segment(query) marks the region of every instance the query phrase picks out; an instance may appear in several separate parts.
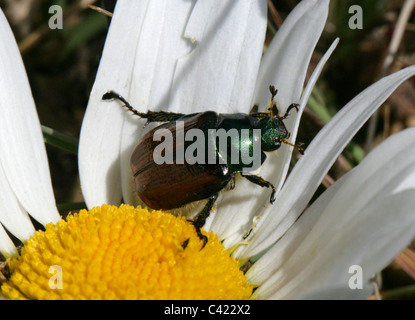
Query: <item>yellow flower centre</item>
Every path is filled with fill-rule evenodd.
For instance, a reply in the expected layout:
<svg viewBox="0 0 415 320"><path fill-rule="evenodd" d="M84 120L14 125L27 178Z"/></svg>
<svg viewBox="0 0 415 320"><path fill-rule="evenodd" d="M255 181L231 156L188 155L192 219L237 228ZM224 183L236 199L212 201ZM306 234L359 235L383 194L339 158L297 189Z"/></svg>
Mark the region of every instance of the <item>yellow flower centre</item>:
<svg viewBox="0 0 415 320"><path fill-rule="evenodd" d="M11 274L10 279L0 287L0 295L13 299L244 299L249 298L252 292L252 286L247 283L245 275L240 271L238 262L232 258L212 232L207 234L209 241L201 251L203 243L198 237L192 224L187 222L184 217L178 217L159 211L150 212L146 209L124 205L119 207L104 205L88 211L83 210L54 225L48 224L45 231L38 231L23 248L19 257L11 259L8 263Z"/></svg>

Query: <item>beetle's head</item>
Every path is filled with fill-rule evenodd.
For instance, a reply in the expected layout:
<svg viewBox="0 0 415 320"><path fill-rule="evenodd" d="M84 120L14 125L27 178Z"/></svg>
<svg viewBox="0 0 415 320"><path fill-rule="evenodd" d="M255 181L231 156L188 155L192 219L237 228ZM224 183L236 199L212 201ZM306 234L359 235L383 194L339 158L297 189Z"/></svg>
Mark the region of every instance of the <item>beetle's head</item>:
<svg viewBox="0 0 415 320"><path fill-rule="evenodd" d="M261 136L261 149L266 152L274 151L278 149L283 144L287 144L297 148L302 155L304 150L302 143L294 144L288 141L290 134L285 125L283 121L286 117L281 117L277 114L269 117L265 117L260 120Z"/></svg>
<svg viewBox="0 0 415 320"><path fill-rule="evenodd" d="M274 97L275 97L278 91L273 85L270 85L271 98L268 111L269 111L269 115L260 119L259 127L261 128L261 149L266 152L278 150L282 143L290 145L297 148L302 155L304 150L303 143L294 144L288 141L290 134L285 125L283 120L287 118L291 110L295 109L299 112L299 105L295 103L291 104L287 109L285 114L282 116L279 115L277 105L274 101ZM258 108L256 104L256 109Z"/></svg>
<svg viewBox="0 0 415 320"><path fill-rule="evenodd" d="M278 117L265 117L260 120L261 136L261 149L266 152L274 151L278 149L285 140L289 138L289 133L282 120Z"/></svg>

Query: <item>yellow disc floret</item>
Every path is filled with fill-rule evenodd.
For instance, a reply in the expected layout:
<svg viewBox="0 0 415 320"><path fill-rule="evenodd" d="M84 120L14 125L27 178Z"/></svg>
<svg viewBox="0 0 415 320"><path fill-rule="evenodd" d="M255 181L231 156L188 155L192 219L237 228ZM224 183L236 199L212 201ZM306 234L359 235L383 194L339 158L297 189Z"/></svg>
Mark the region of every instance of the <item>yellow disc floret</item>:
<svg viewBox="0 0 415 320"><path fill-rule="evenodd" d="M8 281L1 285L0 295L13 299L244 299L249 298L252 292L252 286L247 283L245 275L240 271L238 262L232 258L212 232L208 234L209 241L202 250L203 243L198 237L192 224L188 223L184 217L177 217L166 213L125 205L119 207L104 205L88 211L83 210L54 225L48 224L45 231L37 231L23 248L19 257L11 259L8 263L11 275Z"/></svg>

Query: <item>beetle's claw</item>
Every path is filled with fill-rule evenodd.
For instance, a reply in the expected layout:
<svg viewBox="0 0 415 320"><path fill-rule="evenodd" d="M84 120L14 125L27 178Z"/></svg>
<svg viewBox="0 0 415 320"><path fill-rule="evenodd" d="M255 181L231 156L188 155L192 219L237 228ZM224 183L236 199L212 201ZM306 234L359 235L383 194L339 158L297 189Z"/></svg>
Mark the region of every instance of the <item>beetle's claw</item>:
<svg viewBox="0 0 415 320"><path fill-rule="evenodd" d="M201 249L202 250L206 245L208 241L208 237L202 234L201 229L200 227L195 224L196 222L196 221L191 219L187 219L188 222L192 223L195 228L195 230L200 240L201 239L203 241L203 245ZM190 239L186 239L188 240L184 241L182 245L183 249L185 249L186 248L188 244Z"/></svg>
<svg viewBox="0 0 415 320"><path fill-rule="evenodd" d="M190 238L189 238L183 242L181 246L182 246L182 247L184 251L187 247L189 243Z"/></svg>
<svg viewBox="0 0 415 320"><path fill-rule="evenodd" d="M200 227L195 226L198 237L203 241L203 245L201 249L202 250L206 245L208 241L208 237L202 234Z"/></svg>
<svg viewBox="0 0 415 320"><path fill-rule="evenodd" d="M207 236L203 235L201 235L202 237L199 236L199 239L200 237L202 241L203 239L203 245L201 249L199 250L202 250L206 245L208 241L208 240Z"/></svg>
<svg viewBox="0 0 415 320"><path fill-rule="evenodd" d="M275 193L276 193L274 188L270 197L270 202L272 205L275 201Z"/></svg>
<svg viewBox="0 0 415 320"><path fill-rule="evenodd" d="M301 155L304 155L304 146L305 144L301 142L300 142L296 144L297 149Z"/></svg>
<svg viewBox="0 0 415 320"><path fill-rule="evenodd" d="M196 230L196 232L200 240L201 239L203 241L203 245L201 249L202 250L206 245L208 241L208 237L203 234L202 235L201 229L200 227L195 225L195 221L192 221L193 224Z"/></svg>
<svg viewBox="0 0 415 320"><path fill-rule="evenodd" d="M299 106L301 106L297 103L293 103L295 104L292 104L292 108L296 109L296 112L299 112Z"/></svg>

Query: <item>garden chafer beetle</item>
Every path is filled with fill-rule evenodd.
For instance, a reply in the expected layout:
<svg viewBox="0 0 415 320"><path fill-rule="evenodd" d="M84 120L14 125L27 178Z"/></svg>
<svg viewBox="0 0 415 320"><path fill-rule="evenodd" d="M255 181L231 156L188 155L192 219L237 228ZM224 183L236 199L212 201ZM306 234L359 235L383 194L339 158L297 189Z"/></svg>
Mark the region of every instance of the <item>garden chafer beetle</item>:
<svg viewBox="0 0 415 320"><path fill-rule="evenodd" d="M298 109L298 104L291 104L284 115L280 117L274 98L277 92L274 86L270 86L271 98L268 112L260 113L255 105L249 114L242 113L222 114L211 111L189 114L155 111L139 112L130 105L126 99L114 91L109 91L103 95L102 100L120 100L124 107L140 118L146 119L147 123L158 122L164 123L146 133L138 143L132 154L130 163L134 177L137 194L149 208L167 210L174 209L199 200L207 199L205 206L192 222L200 239L204 241L203 248L207 242L207 237L202 234L201 230L220 192L227 187L231 189L234 187L234 175L239 174L256 185L273 189L269 201L274 203L276 190L273 184L256 175L249 173L263 164L266 158L265 152L271 152L280 148L281 144L287 144L296 147L302 154L303 148L301 143L295 145L288 141L289 133L283 121L292 109Z"/></svg>

